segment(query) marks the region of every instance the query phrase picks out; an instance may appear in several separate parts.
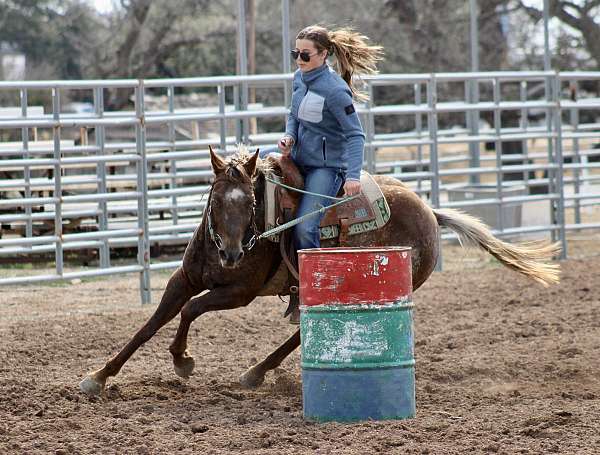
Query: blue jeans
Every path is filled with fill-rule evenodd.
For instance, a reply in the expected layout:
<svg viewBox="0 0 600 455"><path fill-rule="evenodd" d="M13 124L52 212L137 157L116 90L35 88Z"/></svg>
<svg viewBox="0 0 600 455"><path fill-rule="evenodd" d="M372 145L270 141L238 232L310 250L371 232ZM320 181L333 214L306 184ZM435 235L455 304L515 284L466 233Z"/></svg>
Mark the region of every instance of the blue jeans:
<svg viewBox="0 0 600 455"><path fill-rule="evenodd" d="M311 192L325 195L335 197L342 185L344 180L342 170L335 168L299 168L305 179L305 190ZM320 237L319 228L320 222L325 213L310 217L294 227L294 245L296 250L320 247ZM296 215L297 218L319 209L323 206L329 206L335 201L321 197L303 194Z"/></svg>

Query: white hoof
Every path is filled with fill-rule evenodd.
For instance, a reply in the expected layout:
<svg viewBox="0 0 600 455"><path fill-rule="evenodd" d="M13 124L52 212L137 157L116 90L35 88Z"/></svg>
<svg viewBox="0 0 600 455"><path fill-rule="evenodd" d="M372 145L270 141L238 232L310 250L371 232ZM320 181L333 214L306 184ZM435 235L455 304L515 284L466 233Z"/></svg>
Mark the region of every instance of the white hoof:
<svg viewBox="0 0 600 455"><path fill-rule="evenodd" d="M99 382L91 376L88 376L82 380L79 384L80 390L84 393L89 396L98 396L103 392L104 388L104 383Z"/></svg>
<svg viewBox="0 0 600 455"><path fill-rule="evenodd" d="M264 380L264 375L258 375L254 369L255 368L251 368L241 375L239 381L242 386L249 389L253 389L258 387L263 384Z"/></svg>

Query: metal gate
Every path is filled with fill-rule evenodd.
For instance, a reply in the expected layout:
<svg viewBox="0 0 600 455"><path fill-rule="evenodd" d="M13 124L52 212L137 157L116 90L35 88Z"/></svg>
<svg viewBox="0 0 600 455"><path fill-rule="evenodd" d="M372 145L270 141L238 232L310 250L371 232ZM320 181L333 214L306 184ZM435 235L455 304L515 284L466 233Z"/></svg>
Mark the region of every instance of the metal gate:
<svg viewBox="0 0 600 455"><path fill-rule="evenodd" d="M151 246L187 243L200 220L211 175L207 144L217 145L222 154L230 154L240 142L259 146L275 144L284 126L291 74L147 80L0 82L0 97L19 100L0 108L0 257L29 257L50 253L55 259L55 273L45 276L29 272L0 279L4 285L138 272L142 303L150 302L150 270L174 268L180 263L151 261ZM567 254L566 236L569 231L600 228L600 153L599 72L489 72L485 73L387 74L364 79L372 100L357 107L366 133L365 169L399 177L435 207L468 208L486 207L498 215L494 233L501 236L542 234L562 242L564 258ZM545 204L540 222L510 226L503 222L506 208ZM105 110L104 101L115 89L129 92L134 110ZM94 251L96 267L71 269L65 259L81 250ZM178 91L205 94L209 102L202 107L178 107ZM277 91L277 103L248 105L248 89ZM68 112L61 101L74 95L94 100L89 112ZM115 259L115 250L133 246L138 252L136 260ZM388 94L397 92L408 93L412 101L390 102ZM472 187L486 187L488 192L476 199L468 196ZM271 133L262 125L265 121L282 127ZM502 116L512 112L516 123L507 125ZM190 125L191 136L181 135L182 125ZM522 185L526 191L514 194L513 185ZM46 99L41 108L29 99ZM149 105L160 94L162 105ZM451 197L462 190L465 198ZM457 87L465 87L457 98Z"/></svg>

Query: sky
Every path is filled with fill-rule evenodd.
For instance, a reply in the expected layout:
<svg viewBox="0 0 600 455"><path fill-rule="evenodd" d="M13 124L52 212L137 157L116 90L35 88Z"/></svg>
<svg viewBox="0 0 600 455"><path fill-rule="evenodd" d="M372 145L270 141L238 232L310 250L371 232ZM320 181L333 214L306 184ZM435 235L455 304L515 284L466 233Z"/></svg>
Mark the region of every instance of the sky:
<svg viewBox="0 0 600 455"><path fill-rule="evenodd" d="M102 13L110 12L113 8L113 1L115 0L89 0L89 1L93 6L94 4L95 9Z"/></svg>

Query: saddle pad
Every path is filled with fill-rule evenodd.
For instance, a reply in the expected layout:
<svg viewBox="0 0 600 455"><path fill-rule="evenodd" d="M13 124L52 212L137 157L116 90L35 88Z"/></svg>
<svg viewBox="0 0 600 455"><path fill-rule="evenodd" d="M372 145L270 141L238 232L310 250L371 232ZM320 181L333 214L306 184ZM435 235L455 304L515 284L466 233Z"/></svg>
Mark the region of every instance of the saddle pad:
<svg viewBox="0 0 600 455"><path fill-rule="evenodd" d="M359 234L378 229L386 224L390 217L390 211L389 206L379 186L370 174L365 171L361 171L360 181L361 183L361 191L366 197L370 203L374 214L374 219L355 223L350 225L348 233L349 236ZM339 224L333 224L335 225L323 226L320 227L320 239L330 239L339 237ZM360 218L360 214L357 213L355 217Z"/></svg>

